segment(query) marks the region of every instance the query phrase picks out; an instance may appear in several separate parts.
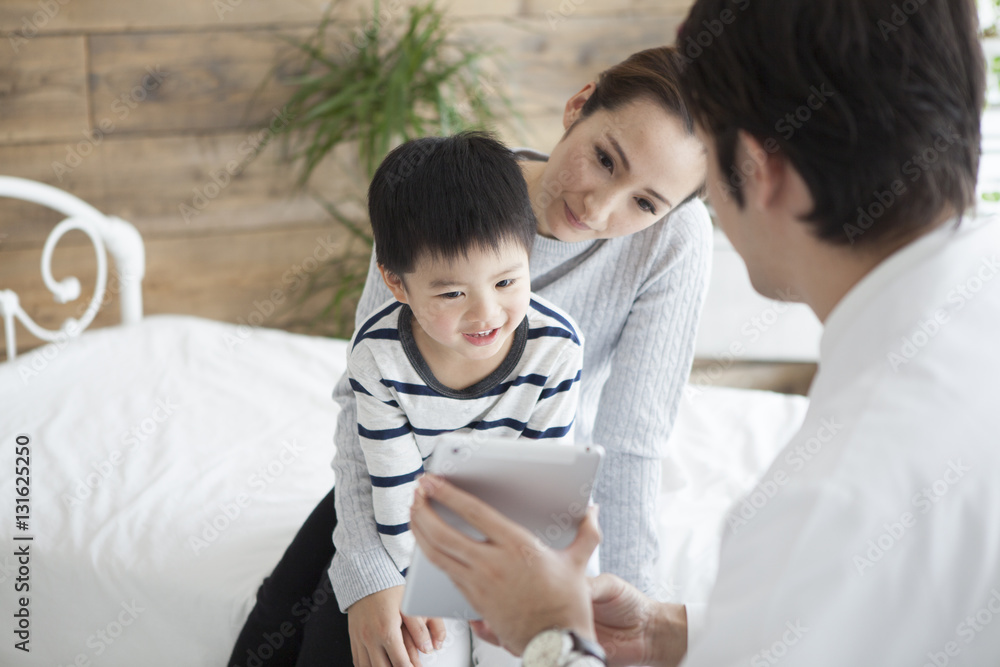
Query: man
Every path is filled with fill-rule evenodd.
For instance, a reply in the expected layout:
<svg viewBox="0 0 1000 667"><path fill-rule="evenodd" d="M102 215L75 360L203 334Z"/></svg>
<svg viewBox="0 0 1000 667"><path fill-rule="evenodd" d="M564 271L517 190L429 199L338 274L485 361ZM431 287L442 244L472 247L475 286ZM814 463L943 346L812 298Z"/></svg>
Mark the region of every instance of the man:
<svg viewBox="0 0 1000 667"><path fill-rule="evenodd" d="M767 296L798 294L826 325L806 421L760 482L778 490L753 517L731 511L723 540L718 577L706 612L651 601L611 575L587 582L582 567L598 536L592 516L585 522L575 543L564 552L532 549L531 536L482 504L437 479L424 479L411 519L417 542L463 589L488 622L478 631L525 655L525 667L598 664L604 659L588 639L598 639L612 664L703 665L1000 664L1000 413L995 383L1000 371L1000 223L978 223L962 216L974 202L985 73L973 0L698 0L678 38L689 59L684 88L709 156L709 195L720 224L745 261L755 289ZM463 515L488 536L485 543L471 542L442 523L426 501L431 496Z"/></svg>

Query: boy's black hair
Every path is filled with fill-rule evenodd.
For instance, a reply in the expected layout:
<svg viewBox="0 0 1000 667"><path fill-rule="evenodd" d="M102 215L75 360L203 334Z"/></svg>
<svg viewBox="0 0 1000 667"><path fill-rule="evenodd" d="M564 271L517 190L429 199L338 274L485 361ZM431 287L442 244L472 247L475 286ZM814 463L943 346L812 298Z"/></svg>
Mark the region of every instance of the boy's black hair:
<svg viewBox="0 0 1000 667"><path fill-rule="evenodd" d="M981 141L980 119L985 93L984 59L979 42L975 0L697 0L679 35L678 46L687 63L682 74L682 89L695 120L714 138L720 168L728 180L726 190L742 207L744 166L736 163L737 140L740 129L759 140L768 152L783 154L803 177L814 199L814 209L805 217L817 236L832 243L879 249L913 237L949 208L959 215L974 203Z"/></svg>
<svg viewBox="0 0 1000 667"><path fill-rule="evenodd" d="M537 225L531 206L524 177L514 154L487 132L465 132L449 137L427 137L406 142L389 153L376 171L368 191L369 212L374 235L377 262L387 270L401 277L414 269L419 257L428 252L436 258L449 259L466 254L470 248L496 252L506 243L516 243L530 253L534 241Z"/></svg>

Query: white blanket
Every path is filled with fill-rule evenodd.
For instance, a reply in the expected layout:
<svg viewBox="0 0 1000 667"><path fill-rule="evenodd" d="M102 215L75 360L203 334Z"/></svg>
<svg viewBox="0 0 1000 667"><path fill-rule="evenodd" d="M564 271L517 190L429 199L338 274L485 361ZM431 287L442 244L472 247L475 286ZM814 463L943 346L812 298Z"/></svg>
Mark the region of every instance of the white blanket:
<svg viewBox="0 0 1000 667"><path fill-rule="evenodd" d="M143 665L223 665L257 589L311 509L332 488L332 437L337 409L329 395L345 364L346 342L175 316L157 316L132 326L96 330L62 347L48 346L0 367L0 447L5 451L0 493L6 513L0 520L0 612L8 629L15 607L13 537L30 535L30 654L15 650L9 629L0 647L0 665ZM693 388L686 395L664 467L661 573L665 598L704 602L714 579L723 511L753 483L804 416L805 399L753 391ZM20 433L31 438L30 518L27 532L14 525L13 439Z"/></svg>

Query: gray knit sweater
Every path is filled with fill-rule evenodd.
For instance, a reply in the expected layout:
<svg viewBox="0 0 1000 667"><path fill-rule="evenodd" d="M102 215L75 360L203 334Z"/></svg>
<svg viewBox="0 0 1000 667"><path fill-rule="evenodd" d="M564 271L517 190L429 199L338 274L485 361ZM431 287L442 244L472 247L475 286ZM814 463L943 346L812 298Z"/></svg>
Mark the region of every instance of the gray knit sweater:
<svg viewBox="0 0 1000 667"><path fill-rule="evenodd" d="M642 232L616 239L568 243L537 236L531 256L532 291L557 304L577 321L586 339L575 440L600 444L607 452L594 493L594 501L601 506L601 571L615 573L647 593L659 598L652 572L658 549L656 514L661 475L661 462L692 363L697 326L710 271L712 234L709 216L702 202L694 199ZM405 582L382 544L373 519L372 490L358 437L355 398L345 373L334 390L334 398L341 407L335 438L337 449L333 464L336 476L335 498L338 523L333 535L336 551L329 576L342 611L367 595ZM355 321L360 324L391 295L372 262Z"/></svg>

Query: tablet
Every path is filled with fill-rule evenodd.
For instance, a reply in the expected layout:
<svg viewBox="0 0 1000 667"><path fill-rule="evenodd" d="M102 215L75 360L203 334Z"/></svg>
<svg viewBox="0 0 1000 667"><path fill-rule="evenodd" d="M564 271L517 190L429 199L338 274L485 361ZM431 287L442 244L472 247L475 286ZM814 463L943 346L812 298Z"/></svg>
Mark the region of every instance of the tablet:
<svg viewBox="0 0 1000 667"><path fill-rule="evenodd" d="M580 522L585 515L604 450L599 446L579 446L524 440L486 439L480 434L442 437L429 463L428 471L443 477L456 486L476 496L533 533L544 545L561 550L573 542ZM406 583L401 610L405 615L473 620L480 618L447 576L427 559L417 546L406 576ZM444 521L476 539L484 539L482 535L454 513L432 500L432 505Z"/></svg>

